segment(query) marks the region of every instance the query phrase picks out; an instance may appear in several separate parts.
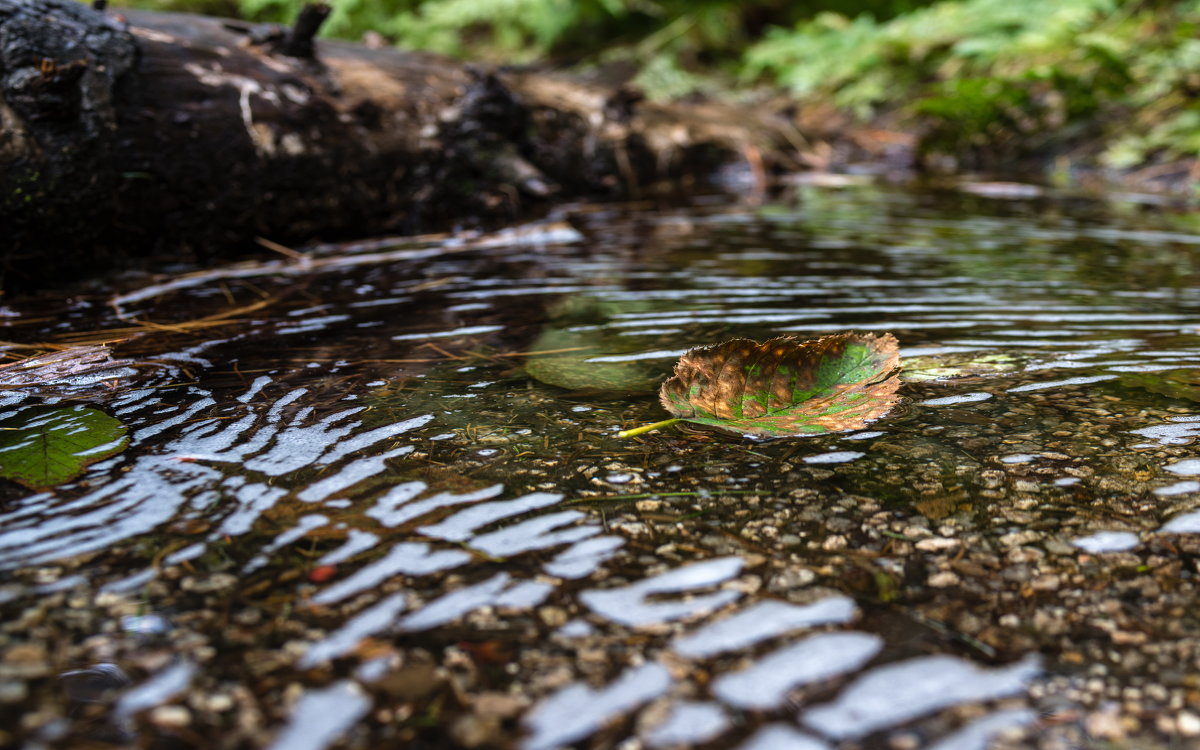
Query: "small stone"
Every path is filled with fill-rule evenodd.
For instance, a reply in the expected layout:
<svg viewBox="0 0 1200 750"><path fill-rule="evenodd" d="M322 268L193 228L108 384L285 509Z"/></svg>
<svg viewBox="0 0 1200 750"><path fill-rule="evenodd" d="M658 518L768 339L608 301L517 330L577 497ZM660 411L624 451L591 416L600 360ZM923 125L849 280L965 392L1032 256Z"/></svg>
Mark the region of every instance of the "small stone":
<svg viewBox="0 0 1200 750"><path fill-rule="evenodd" d="M149 715L150 722L157 726L174 728L185 727L191 724L191 712L183 706L177 705L167 705L154 708Z"/></svg>
<svg viewBox="0 0 1200 750"><path fill-rule="evenodd" d="M181 586L184 590L190 590L200 593L207 593L225 590L234 590L239 580L231 574L225 573L217 573L205 579L199 580L192 578L185 578Z"/></svg>
<svg viewBox="0 0 1200 750"><path fill-rule="evenodd" d="M1039 541L1043 537L1040 533L1030 530L1024 530L1003 535L998 540L1001 545L1007 548L1017 547Z"/></svg>
<svg viewBox="0 0 1200 750"><path fill-rule="evenodd" d="M1059 576L1054 574L1044 574L1036 578L1030 583L1030 587L1035 590L1042 591L1055 591L1059 589L1061 582Z"/></svg>
<svg viewBox="0 0 1200 750"><path fill-rule="evenodd" d="M1200 717L1193 713L1186 711L1181 711L1176 718L1176 728L1180 735L1187 737L1191 737L1200 736Z"/></svg>
<svg viewBox="0 0 1200 750"><path fill-rule="evenodd" d="M450 733L459 746L466 748L475 748L483 746L499 734L500 729L498 723L493 719L468 714L455 721L450 728Z"/></svg>
<svg viewBox="0 0 1200 750"><path fill-rule="evenodd" d="M786 569L772 578L768 585L768 590L777 593L808 586L816 580L816 573L810 569L797 567Z"/></svg>
<svg viewBox="0 0 1200 750"><path fill-rule="evenodd" d="M958 585L960 583L960 579L958 575L952 571L942 571L931 575L928 579L928 585L937 588L941 588Z"/></svg>
<svg viewBox="0 0 1200 750"><path fill-rule="evenodd" d="M550 606L538 608L537 612L539 617L543 623L550 627L558 627L563 625L568 621L569 616L566 610L560 607Z"/></svg>
<svg viewBox="0 0 1200 750"><path fill-rule="evenodd" d="M230 695L223 693L216 693L194 701L193 705L200 709L215 713L221 713L232 709L234 705L234 701Z"/></svg>
<svg viewBox="0 0 1200 750"><path fill-rule="evenodd" d="M903 732L891 736L888 740L888 747L892 750L918 750L922 745L921 738L910 732Z"/></svg>
<svg viewBox="0 0 1200 750"><path fill-rule="evenodd" d="M1085 728L1090 736L1097 739L1120 740L1125 738L1126 732L1115 706L1109 706L1103 710L1088 715L1085 720Z"/></svg>
<svg viewBox="0 0 1200 750"><path fill-rule="evenodd" d="M834 535L829 537L821 544L821 548L826 551L837 551L845 549L848 547L848 541L846 537L842 535Z"/></svg>
<svg viewBox="0 0 1200 750"><path fill-rule="evenodd" d="M486 692L480 694L473 702L474 712L481 716L492 717L506 719L515 716L528 706L528 700L521 697L498 692Z"/></svg>
<svg viewBox="0 0 1200 750"><path fill-rule="evenodd" d="M916 549L924 551L936 552L956 547L960 545L960 541L957 539L941 537L932 537L918 541L915 545Z"/></svg>
<svg viewBox="0 0 1200 750"><path fill-rule="evenodd" d="M28 695L28 687L26 683L14 681L0 682L0 703L17 703L26 699Z"/></svg>
<svg viewBox="0 0 1200 750"><path fill-rule="evenodd" d="M1111 633L1111 638L1114 643L1120 645L1139 645L1147 642L1147 636L1144 632L1128 631L1122 631L1118 630Z"/></svg>

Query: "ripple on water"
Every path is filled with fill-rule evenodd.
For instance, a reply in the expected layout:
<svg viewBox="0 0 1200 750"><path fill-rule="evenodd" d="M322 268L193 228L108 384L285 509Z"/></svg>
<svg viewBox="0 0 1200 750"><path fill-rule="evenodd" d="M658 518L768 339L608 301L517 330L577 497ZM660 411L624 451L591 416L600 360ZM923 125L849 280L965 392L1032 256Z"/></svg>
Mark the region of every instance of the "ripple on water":
<svg viewBox="0 0 1200 750"><path fill-rule="evenodd" d="M114 709L114 714L119 724L129 721L134 715L144 710L158 706L187 689L197 674L197 666L193 663L181 660L163 668L146 681L132 687L119 698Z"/></svg>
<svg viewBox="0 0 1200 750"><path fill-rule="evenodd" d="M1200 511L1194 511L1176 516L1166 523L1159 531L1161 533L1200 533Z"/></svg>
<svg viewBox="0 0 1200 750"><path fill-rule="evenodd" d="M456 513L436 524L420 527L419 531L426 536L451 541L464 541L473 536L475 531L492 523L517 515L558 503L563 499L561 494L540 492L527 495L511 500L486 503L476 505Z"/></svg>
<svg viewBox="0 0 1200 750"><path fill-rule="evenodd" d="M883 639L873 634L854 632L838 632L811 636L794 644L777 650L757 659L753 665L743 670L718 677L712 684L713 693L727 704L746 710L766 710L778 707L785 699L789 691L797 687L856 670L880 652L884 644Z"/></svg>
<svg viewBox="0 0 1200 750"><path fill-rule="evenodd" d="M1200 476L1200 459L1185 459L1164 465L1164 470L1170 473L1182 476Z"/></svg>
<svg viewBox="0 0 1200 750"><path fill-rule="evenodd" d="M986 750L991 740L998 734L1009 729L1030 725L1039 718L1035 712L1025 709L1006 709L975 720L932 745L926 750Z"/></svg>
<svg viewBox="0 0 1200 750"><path fill-rule="evenodd" d="M1017 393L1043 390L1062 387L1091 384L1116 379L1118 375L1096 375L1094 376L1082 376L1060 380L1048 381L1019 386L1008 389L1008 393Z"/></svg>
<svg viewBox="0 0 1200 750"><path fill-rule="evenodd" d="M681 701L671 706L668 714L661 722L650 727L643 735L647 745L654 748L701 744L715 738L727 730L732 725L729 717L723 708L716 703L696 701Z"/></svg>
<svg viewBox="0 0 1200 750"><path fill-rule="evenodd" d="M1047 704L1023 693L1038 668L1032 658L992 669L952 655L873 663L910 654L912 644L870 631L879 620L833 594L804 605L783 601L813 581L789 575L822 564L824 584L844 583L840 558L880 554L876 536L844 533L847 550L825 550L809 528L832 492L863 499L827 518L851 528L897 513L886 521L896 533L919 521L904 503L875 503L879 476L891 491L928 493L980 485L1000 519L1013 512L1012 495L1040 491L1043 502L1018 509L1047 526L1048 539L1070 539L1038 564L1082 553L1100 570L1141 533L1050 528L1057 497L1082 502L1124 480L1120 464L1089 453L1103 427L1145 440L1134 448L1182 447L1200 437L1200 416L1175 416L1180 403L1131 382L1155 383L1122 374L1117 387L1089 388L1119 374L1190 368L1200 294L1187 287L1122 278L1117 290L1092 277L1072 253L1044 251L1079 241L1079 228L1007 216L1004 221L904 215L903 204L791 210L792 219L761 219L740 207L709 217L686 212L645 217L630 244L606 232L582 254L499 250L483 259L419 251L434 267L373 268L365 277L334 280L354 292L347 302L331 286L284 313L257 315L229 340L163 354L163 361L189 364L198 384L117 394L108 404L130 426L134 448L90 470L77 485L6 501L0 510L0 566L19 569L27 581L0 588L0 602L16 609L90 587L121 602L102 617L133 611L119 608L144 598L151 614L117 620L117 629L147 642L183 622L216 644L222 639L227 611L276 665L268 679L288 690L248 690L265 715L289 717L275 729L273 750L315 750L396 740L387 682L368 693L342 675L383 682L407 660L412 643L433 654L471 638L516 637L524 655L544 641L552 667L517 659L501 666L514 694L545 696L525 715L504 721L498 743L540 749L589 742L686 746L751 733L746 750L830 750L859 743L859 737L909 724L883 743L915 737L934 750L982 750L998 731L1032 723L1035 712L1022 708L965 707L915 726L921 716L966 702L1022 695L1002 705ZM600 398L583 405L549 386L532 385L518 371L539 324L573 334L590 364L641 362L665 375L686 348L743 334L761 340L785 331L817 335L852 329L898 331L906 356L997 350L1025 368L952 385L918 404L937 408L1004 399L1007 412L978 409L911 409L878 422L879 429L817 439L747 445L662 432L643 441L615 442L610 427L657 410L654 398ZM136 741L154 743L155 719L134 722L135 714L214 686L246 684L245 661L219 652L199 673L187 645L191 638L152 640L176 658L119 699L119 716L148 735ZM961 552L974 565L973 546L957 536L992 531L970 525L969 513L922 504L921 513L948 513L922 555ZM1181 480L1152 490L1159 497L1200 493L1200 460L1177 456L1164 470ZM590 498L598 485L645 484L647 504L559 505ZM203 599L214 601L191 610L175 586L147 586L162 568L200 587L224 576ZM265 591L292 608L290 617L241 622ZM926 589L902 605L920 615L958 595L956 589ZM454 712L419 732L447 745L464 724ZM1181 512L1154 533L1200 533L1200 512ZM793 690L819 681L822 705L785 708ZM872 446L871 467L835 465L865 457L850 441L889 436ZM654 231L664 254L627 253ZM190 713L199 742L213 740L202 710ZM208 297L181 297L189 305L252 289L202 289ZM829 464L827 469L775 472L781 461ZM287 359L265 362L272 340L284 335ZM91 634L66 627L65 644L92 643ZM466 706L498 695L466 686ZM1046 461L1070 463L1081 471L1059 477ZM754 503L705 482L751 490ZM26 395L0 392L0 406L27 401ZM599 655L602 664L571 658L580 648ZM53 576L22 569L54 562ZM1028 244L1035 250L1018 264L1011 256Z"/></svg>
<svg viewBox="0 0 1200 750"><path fill-rule="evenodd" d="M960 404L980 402L992 398L993 394L985 392L973 392L959 395L929 399L919 402L921 405L934 406L955 405Z"/></svg>
<svg viewBox="0 0 1200 750"><path fill-rule="evenodd" d="M516 609L527 609L537 605L551 593L553 587L550 583L531 581L518 581L514 583L509 573L499 573L484 581L443 595L401 619L397 628L406 631L420 631L443 625L484 606L509 607Z"/></svg>
<svg viewBox="0 0 1200 750"><path fill-rule="evenodd" d="M853 601L847 597L833 596L802 606L771 600L759 602L737 613L676 639L671 647L677 653L688 658L706 658L723 652L745 648L797 629L826 624L843 624L852 620L859 612Z"/></svg>
<svg viewBox="0 0 1200 750"><path fill-rule="evenodd" d="M1168 423L1132 430L1132 434L1139 435L1150 439L1163 446L1188 444L1194 441L1196 437L1200 435L1200 417L1174 417Z"/></svg>
<svg viewBox="0 0 1200 750"><path fill-rule="evenodd" d="M370 709L371 699L354 681L343 680L321 689L310 689L302 695L291 712L291 718L267 750L324 750L364 716Z"/></svg>
<svg viewBox="0 0 1200 750"><path fill-rule="evenodd" d="M579 541L550 560L544 567L545 573L562 578L575 579L586 577L595 571L604 562L612 557L626 543L622 537L601 536Z"/></svg>
<svg viewBox="0 0 1200 750"><path fill-rule="evenodd" d="M297 666L302 669L308 669L347 653L357 646L363 639L381 632L394 625L397 617L407 606L408 596L404 593L397 593L387 597L354 616L338 629L310 647L298 661Z"/></svg>
<svg viewBox="0 0 1200 750"><path fill-rule="evenodd" d="M470 554L461 550L432 550L428 544L419 542L401 542L392 546L383 557L357 571L347 578L320 591L313 598L313 603L325 605L332 604L375 586L384 581L399 574L422 575L461 566L471 558Z"/></svg>
<svg viewBox="0 0 1200 750"><path fill-rule="evenodd" d="M803 458L804 463L809 464L832 464L845 463L853 461L863 457L865 453L858 451L834 451L808 456Z"/></svg>
<svg viewBox="0 0 1200 750"><path fill-rule="evenodd" d="M752 737L740 746L737 750L833 750L831 745L810 736L787 724L777 723L767 725L758 730Z"/></svg>
<svg viewBox="0 0 1200 750"><path fill-rule="evenodd" d="M1130 532L1118 531L1101 531L1087 536L1074 539L1070 544L1091 553L1096 554L1129 550L1137 546L1140 541L1138 536Z"/></svg>
<svg viewBox="0 0 1200 750"><path fill-rule="evenodd" d="M656 663L648 663L638 667L629 668L605 688L593 689L581 684L570 685L553 694L524 716L523 723L532 732L521 745L526 750L548 750L577 741L589 735L611 718L622 714L666 693L671 683L671 676L666 668Z"/></svg>
<svg viewBox="0 0 1200 750"><path fill-rule="evenodd" d="M832 702L807 709L802 714L803 723L827 736L837 739L862 737L884 727L908 721L936 710L963 702L988 700L1024 692L1026 683L1040 672L1039 659L1031 656L1006 667L987 669L956 657L939 655L916 658L878 668L857 679ZM895 689L903 684L904 690Z"/></svg>
<svg viewBox="0 0 1200 750"><path fill-rule="evenodd" d="M1196 492L1200 492L1200 481L1190 480L1184 480L1163 487L1157 488L1152 491L1156 496L1172 496Z"/></svg>
<svg viewBox="0 0 1200 750"><path fill-rule="evenodd" d="M741 592L734 590L722 590L709 594L694 595L686 599L661 601L657 598L660 594L689 592L714 586L735 577L744 563L740 557L725 557L694 563L620 588L583 591L578 598L595 613L612 621L628 626L651 625L707 613L733 602L742 596Z"/></svg>

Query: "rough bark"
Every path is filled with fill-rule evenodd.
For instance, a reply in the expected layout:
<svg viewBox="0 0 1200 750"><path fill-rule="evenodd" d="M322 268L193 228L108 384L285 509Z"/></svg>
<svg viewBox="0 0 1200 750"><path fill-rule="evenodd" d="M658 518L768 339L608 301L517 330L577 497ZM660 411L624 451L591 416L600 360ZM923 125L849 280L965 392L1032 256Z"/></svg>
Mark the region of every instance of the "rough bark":
<svg viewBox="0 0 1200 750"><path fill-rule="evenodd" d="M510 220L549 200L598 195L630 195L652 183L710 176L724 166L741 163L757 175L784 159L784 124L715 104L672 106L643 102L634 92L591 86L553 74L484 70L427 55L319 40L315 45L285 29L182 14L98 11L68 0L0 0L0 224L7 236L0 250L8 285L35 282L46 274L148 255L195 257L236 252L257 235L285 243L430 229L448 222ZM296 24L314 30L320 9Z"/></svg>

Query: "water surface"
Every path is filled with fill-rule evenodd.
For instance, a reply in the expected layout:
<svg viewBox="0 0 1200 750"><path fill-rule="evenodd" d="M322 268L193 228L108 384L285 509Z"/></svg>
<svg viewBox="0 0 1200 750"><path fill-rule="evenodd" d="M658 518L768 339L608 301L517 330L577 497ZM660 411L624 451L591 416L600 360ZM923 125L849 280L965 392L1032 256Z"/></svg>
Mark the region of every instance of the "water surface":
<svg viewBox="0 0 1200 750"><path fill-rule="evenodd" d="M1136 203L989 199L972 195L807 187L766 206L710 198L685 207L578 206L542 225L480 241L459 238L324 249L311 267L240 268L162 285L131 278L122 297L83 296L6 312L10 341L81 341L99 328L127 337L120 354L157 362L115 387L0 391L4 411L56 398L97 405L129 425L132 446L66 485L38 493L6 485L0 497L0 744L71 748L103 741L151 748L634 747L854 748L1153 747L1200 733L1195 563L1200 527L1200 465L1192 446L1200 430L1200 296L1194 272L1200 239L1182 217ZM813 336L848 330L895 333L907 365L903 407L858 433L762 442L682 426L622 441L616 431L665 418L653 391L685 349L734 337Z"/></svg>

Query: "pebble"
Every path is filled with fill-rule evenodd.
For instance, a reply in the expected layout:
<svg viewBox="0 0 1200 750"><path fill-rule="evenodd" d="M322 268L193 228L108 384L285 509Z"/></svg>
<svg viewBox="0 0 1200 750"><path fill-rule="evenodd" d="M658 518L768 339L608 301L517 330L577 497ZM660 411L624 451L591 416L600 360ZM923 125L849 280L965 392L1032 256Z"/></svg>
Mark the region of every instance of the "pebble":
<svg viewBox="0 0 1200 750"><path fill-rule="evenodd" d="M960 579L958 575L952 571L942 571L929 576L927 583L930 587L941 588L958 585L960 583Z"/></svg>
<svg viewBox="0 0 1200 750"><path fill-rule="evenodd" d="M1002 546L1010 548L1033 543L1039 541L1043 536L1038 532L1030 530L1024 530L1022 531L1014 532L1001 536L998 541Z"/></svg>
<svg viewBox="0 0 1200 750"><path fill-rule="evenodd" d="M957 547L962 543L957 539L942 537L932 537L916 542L915 546L917 550L935 552Z"/></svg>
<svg viewBox="0 0 1200 750"><path fill-rule="evenodd" d="M1176 717L1176 728L1180 735L1187 737L1191 737L1200 736L1200 717L1193 713L1186 711L1182 711Z"/></svg>
<svg viewBox="0 0 1200 750"><path fill-rule="evenodd" d="M1090 714L1086 717L1084 724L1087 732L1094 739L1121 740L1126 737L1126 731L1122 723L1116 706L1109 705L1101 711Z"/></svg>
<svg viewBox="0 0 1200 750"><path fill-rule="evenodd" d="M160 727L177 728L189 726L193 717L188 709L179 705L168 705L156 707L150 711L149 716L150 723Z"/></svg>
<svg viewBox="0 0 1200 750"><path fill-rule="evenodd" d="M28 697L28 687L25 682L11 681L0 682L0 703L18 703L24 700Z"/></svg>
<svg viewBox="0 0 1200 750"><path fill-rule="evenodd" d="M1054 574L1044 574L1034 579L1030 584L1031 589L1042 591L1055 591L1059 589L1061 582L1059 576Z"/></svg>

